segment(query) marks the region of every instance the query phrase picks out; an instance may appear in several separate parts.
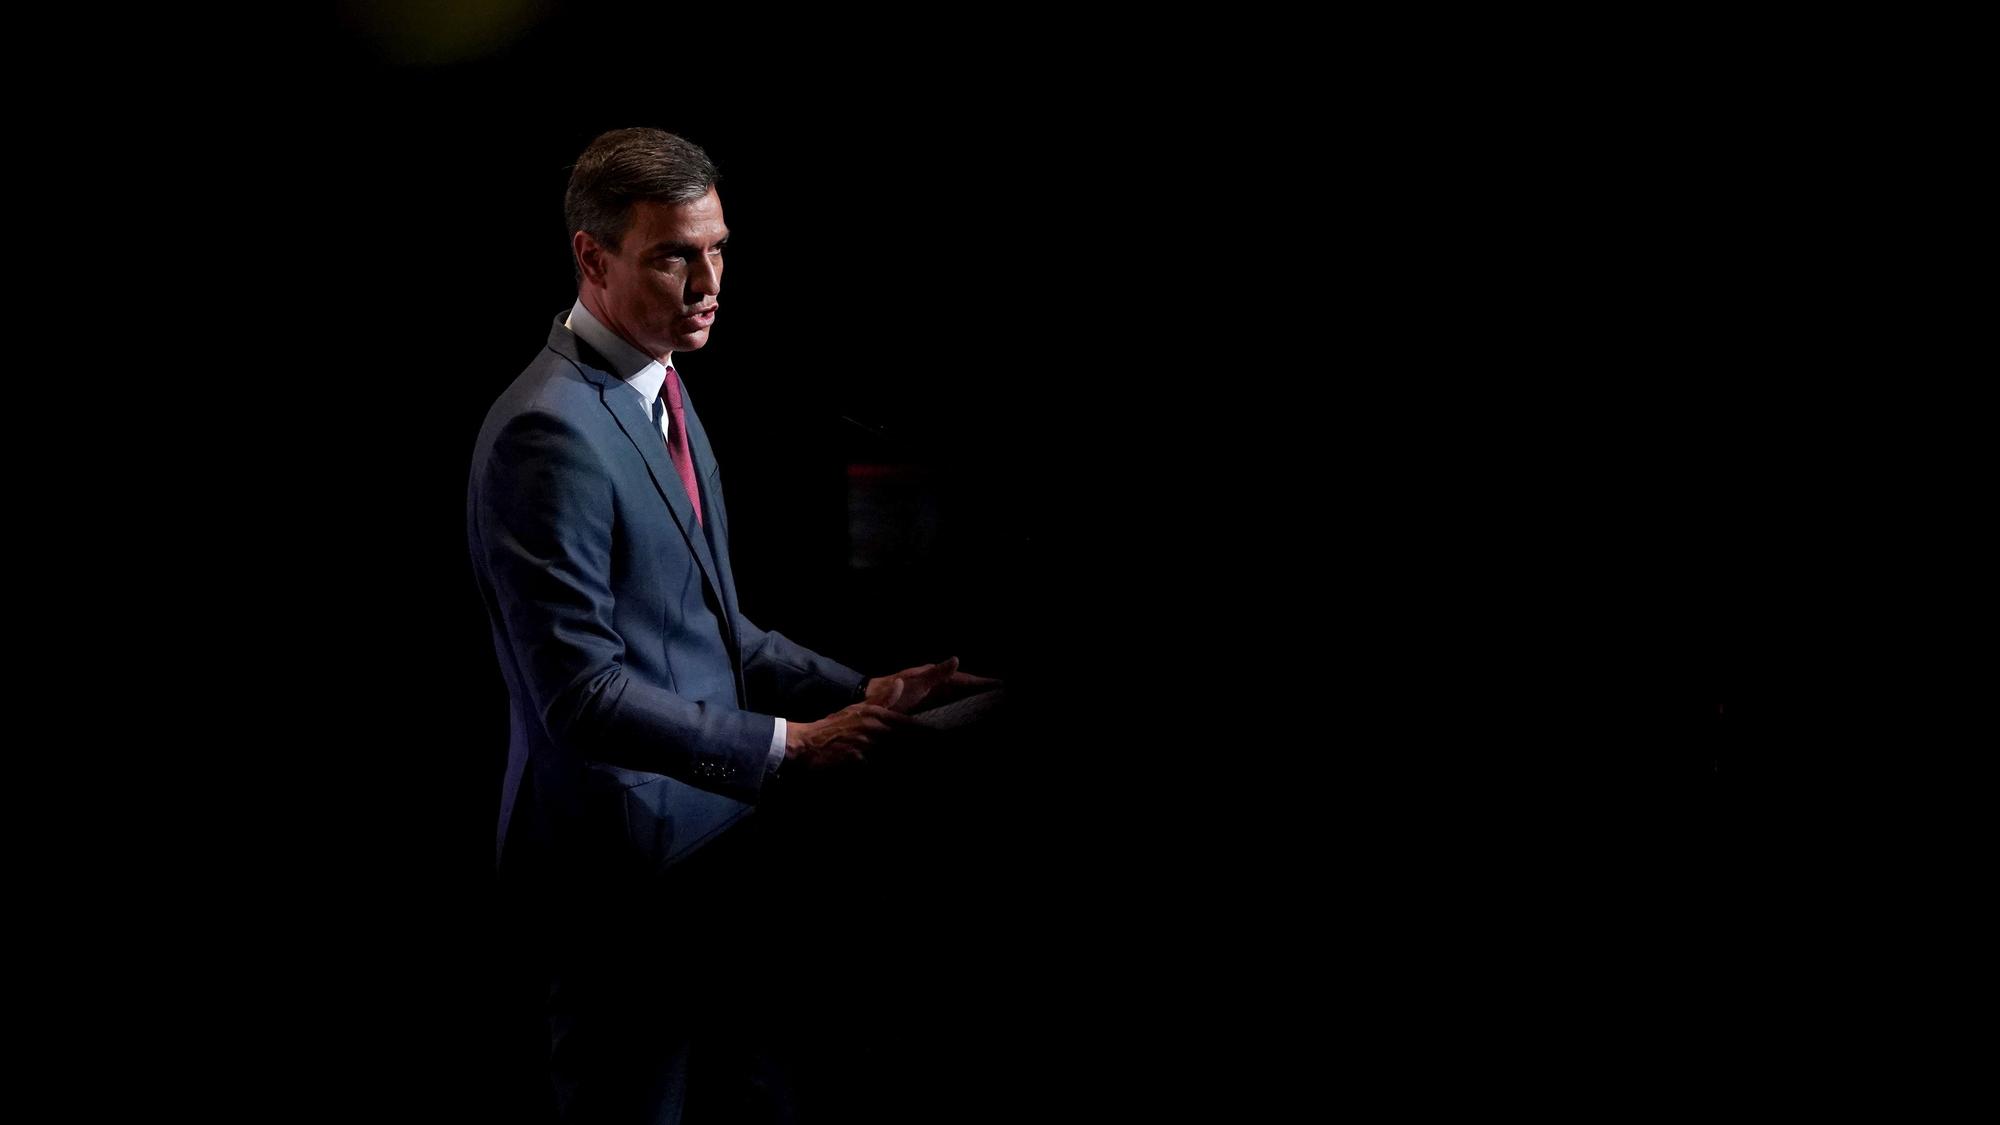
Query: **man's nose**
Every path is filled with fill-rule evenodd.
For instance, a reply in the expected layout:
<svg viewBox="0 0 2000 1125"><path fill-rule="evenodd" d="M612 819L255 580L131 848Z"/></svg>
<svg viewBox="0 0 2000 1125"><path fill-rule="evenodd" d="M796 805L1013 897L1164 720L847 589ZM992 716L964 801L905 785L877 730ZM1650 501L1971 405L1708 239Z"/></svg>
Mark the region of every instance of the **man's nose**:
<svg viewBox="0 0 2000 1125"><path fill-rule="evenodd" d="M688 277L688 287L692 292L706 296L716 296L719 292L719 286L721 267L719 262L707 256L699 256L691 270Z"/></svg>

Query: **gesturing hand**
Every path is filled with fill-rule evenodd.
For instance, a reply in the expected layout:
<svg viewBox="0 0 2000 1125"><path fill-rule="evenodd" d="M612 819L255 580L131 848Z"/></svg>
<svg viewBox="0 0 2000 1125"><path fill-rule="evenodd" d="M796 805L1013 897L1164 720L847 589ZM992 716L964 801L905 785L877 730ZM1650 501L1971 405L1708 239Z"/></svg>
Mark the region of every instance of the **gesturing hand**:
<svg viewBox="0 0 2000 1125"><path fill-rule="evenodd" d="M813 769L859 762L885 738L895 732L917 726L917 721L894 709L901 691L899 682L884 695L885 703L866 701L854 704L817 721L788 723L786 737L786 760Z"/></svg>
<svg viewBox="0 0 2000 1125"><path fill-rule="evenodd" d="M865 701L910 714L923 706L935 706L993 687L1001 686L1004 681L958 671L958 657L954 656L945 661L906 669L890 676L870 678L865 689Z"/></svg>

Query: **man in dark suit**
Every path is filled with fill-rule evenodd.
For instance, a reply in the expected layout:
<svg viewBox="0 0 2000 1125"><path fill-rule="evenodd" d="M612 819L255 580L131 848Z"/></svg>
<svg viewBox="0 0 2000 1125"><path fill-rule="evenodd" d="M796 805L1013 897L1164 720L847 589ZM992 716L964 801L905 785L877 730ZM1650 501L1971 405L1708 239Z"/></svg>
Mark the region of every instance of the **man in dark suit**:
<svg viewBox="0 0 2000 1125"><path fill-rule="evenodd" d="M740 906L748 874L729 844L774 780L855 760L913 721L906 712L992 683L958 671L955 659L874 679L750 622L738 609L720 468L673 358L703 347L717 315L726 228L713 165L696 145L653 129L624 129L599 136L578 159L564 200L579 282L579 300L551 324L547 345L493 404L476 441L468 489L467 532L473 566L510 698L510 745L499 820L499 867L523 917L537 919L553 966L549 1009L555 1101L565 1120L675 1122L688 1115L783 1117L783 1091L732 1045L747 1028L741 987L786 962L791 933L747 932Z"/></svg>

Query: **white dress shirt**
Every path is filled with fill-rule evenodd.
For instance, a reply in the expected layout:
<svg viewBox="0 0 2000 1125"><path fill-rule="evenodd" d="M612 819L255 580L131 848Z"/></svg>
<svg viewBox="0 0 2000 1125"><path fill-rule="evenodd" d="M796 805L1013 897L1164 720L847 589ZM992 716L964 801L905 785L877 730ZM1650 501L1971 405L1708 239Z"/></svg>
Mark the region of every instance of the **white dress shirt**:
<svg viewBox="0 0 2000 1125"><path fill-rule="evenodd" d="M602 355L612 364L613 370L640 398L646 417L650 418L666 378L666 363L647 355L592 316L579 296L565 322L574 333ZM778 715L775 722L767 763L767 776L775 773L785 758L786 720ZM663 410L661 414L661 435L664 442L669 436L672 428L671 413ZM687 445L691 455L693 447L691 439Z"/></svg>

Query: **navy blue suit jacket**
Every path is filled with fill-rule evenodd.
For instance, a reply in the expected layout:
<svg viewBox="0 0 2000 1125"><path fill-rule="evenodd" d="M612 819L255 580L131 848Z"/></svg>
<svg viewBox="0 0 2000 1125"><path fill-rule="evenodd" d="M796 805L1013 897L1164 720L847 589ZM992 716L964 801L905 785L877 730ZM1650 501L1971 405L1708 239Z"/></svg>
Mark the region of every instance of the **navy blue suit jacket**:
<svg viewBox="0 0 2000 1125"><path fill-rule="evenodd" d="M752 809L763 787L776 714L791 720L814 720L862 698L865 675L752 623L740 613L729 557L729 524L718 464L690 395L684 397L705 525L699 524L646 405L557 315L546 346L493 404L478 434L468 486L467 531L472 563L510 700L509 750L500 811L497 859L505 860L510 832L531 834L562 858L639 875L656 874L725 830Z"/></svg>

